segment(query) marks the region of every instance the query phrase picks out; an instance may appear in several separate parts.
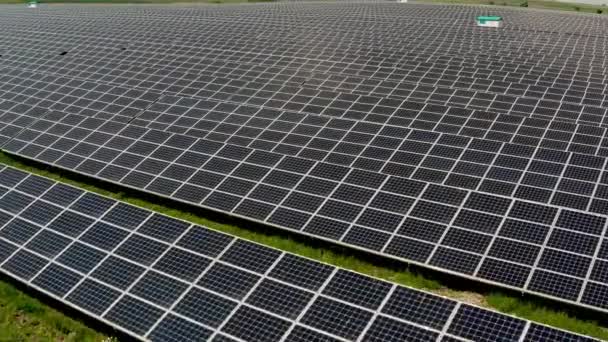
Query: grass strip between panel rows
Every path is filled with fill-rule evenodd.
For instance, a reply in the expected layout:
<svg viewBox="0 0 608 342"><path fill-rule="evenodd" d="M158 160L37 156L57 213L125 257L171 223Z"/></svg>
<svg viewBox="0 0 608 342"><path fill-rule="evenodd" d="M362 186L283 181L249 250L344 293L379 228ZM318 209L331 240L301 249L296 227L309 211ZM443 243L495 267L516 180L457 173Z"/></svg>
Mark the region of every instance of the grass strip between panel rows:
<svg viewBox="0 0 608 342"><path fill-rule="evenodd" d="M0 280L0 341L58 341L69 342L84 341L109 342L114 340L88 327L83 323L75 319L68 317L58 310L53 309L36 299L29 296L12 285Z"/></svg>
<svg viewBox="0 0 608 342"><path fill-rule="evenodd" d="M391 267L384 267L365 261L360 257L349 255L327 248L321 248L294 240L279 233L254 231L228 224L216 222L192 213L151 202L141 197L121 192L112 192L102 188L92 181L90 183L59 172L42 169L40 165L31 165L0 151L0 163L62 182L166 215L198 224L242 238L333 265L403 285L432 292L441 295L555 327L598 338L608 340L608 329L602 326L596 321L577 319L572 314L558 311L540 304L533 298L519 298L513 295L498 291L483 292L483 293L450 289L449 285L409 270L404 266L398 269ZM35 334L39 333L45 336L64 333L68 341L72 333L79 340L100 340L102 336L67 318L61 318L60 314L50 310L34 299L28 299L5 284L0 283L0 316L2 320L0 327L0 341L9 336L11 329L19 329L21 322L17 320L10 321L10 315L22 314L39 321L41 326L58 331L50 332L35 328L29 329ZM23 302L29 308L23 310Z"/></svg>

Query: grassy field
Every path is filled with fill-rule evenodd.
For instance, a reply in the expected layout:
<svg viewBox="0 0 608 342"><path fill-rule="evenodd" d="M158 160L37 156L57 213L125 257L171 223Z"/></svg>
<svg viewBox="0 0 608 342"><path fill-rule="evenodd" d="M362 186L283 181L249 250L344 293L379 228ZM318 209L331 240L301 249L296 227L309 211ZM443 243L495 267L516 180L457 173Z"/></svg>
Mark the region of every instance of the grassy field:
<svg viewBox="0 0 608 342"><path fill-rule="evenodd" d="M550 0L410 0L411 2L422 3L452 4L484 5L501 7L505 6L514 7L524 7L541 9L568 11L574 11L584 13L608 14L608 7L604 6L582 4L552 1ZM175 3L227 4L234 3L239 3L272 2L278 0L39 0L40 3L60 4L61 3L71 3L92 4L97 3L120 4L152 4ZM21 4L29 2L26 0L0 0L0 4Z"/></svg>
<svg viewBox="0 0 608 342"><path fill-rule="evenodd" d="M560 2L548 0L547 1L541 0L410 0L419 3L432 3L455 4L485 5L498 6L506 6L525 7L543 9L574 11L587 13L608 14L608 7L602 6ZM183 3L207 3L211 4L228 3L267 2L271 2L276 0L38 0L42 3L109 3L122 4L126 3L135 4L142 4ZM16 4L28 2L25 0L0 0L0 4Z"/></svg>
<svg viewBox="0 0 608 342"><path fill-rule="evenodd" d="M529 7L533 8L548 9L558 10L575 11L589 13L604 14L608 14L608 7L604 6L588 5L584 4L566 3L559 2L553 1L542 1L534 0L529 2Z"/></svg>
<svg viewBox="0 0 608 342"><path fill-rule="evenodd" d="M568 11L573 11L585 13L608 14L608 7L604 6L570 3L564 2L536 0L413 0L413 2L420 3L454 4L483 5L495 6L500 7L504 6L517 7L525 7L529 8Z"/></svg>
<svg viewBox="0 0 608 342"><path fill-rule="evenodd" d="M527 7L531 8L557 10L572 11L587 13L608 14L608 7L604 6L582 4L552 1L550 0L409 0L418 3L464 4L477 5ZM123 4L127 3L134 4L142 4L183 3L207 3L211 4L228 3L267 2L271 2L276 0L38 0L42 3L106 3ZM26 0L0 0L0 4L13 4L26 3Z"/></svg>
<svg viewBox="0 0 608 342"><path fill-rule="evenodd" d="M108 342L112 340L74 319L67 317L62 313L45 305L36 299L28 296L10 284L0 281L0 341L92 341L101 341Z"/></svg>
<svg viewBox="0 0 608 342"><path fill-rule="evenodd" d="M575 318L572 313L561 312L545 307L532 298L524 298L506 294L498 291L483 293L450 289L449 285L409 270L405 267L386 267L371 263L359 257L347 254L339 250L328 248L321 248L290 238L283 233L276 231L259 232L242 227L216 222L190 212L167 207L139 196L122 192L115 193L101 188L93 182L84 182L69 175L47 170L0 152L0 162L23 170L44 176L88 190L177 218L199 224L243 238L337 266L408 286L425 290L473 304L560 328L608 340L608 330L595 321L586 321ZM21 334L49 336L79 336L73 340L98 340L104 337L69 319L18 292L2 283L0 295L3 301L0 307L0 315L3 319L0 329L0 339L17 328ZM15 317L16 313L29 320L36 320L44 329L31 325L24 326L17 320L6 319L5 317ZM19 309L22 302L28 303L28 310ZM2 291L8 291L9 295L5 295Z"/></svg>

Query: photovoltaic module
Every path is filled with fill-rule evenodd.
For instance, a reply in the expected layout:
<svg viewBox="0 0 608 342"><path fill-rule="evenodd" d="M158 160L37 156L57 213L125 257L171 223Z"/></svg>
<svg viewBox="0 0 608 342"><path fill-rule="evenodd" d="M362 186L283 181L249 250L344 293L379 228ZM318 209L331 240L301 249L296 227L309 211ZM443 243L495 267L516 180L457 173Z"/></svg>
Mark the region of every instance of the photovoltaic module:
<svg viewBox="0 0 608 342"><path fill-rule="evenodd" d="M584 337L423 292L400 286L267 247L182 221L2 165L0 176L0 271L79 310L138 338L156 341L336 341L353 340L376 341L493 341L497 339L531 341L594 341Z"/></svg>
<svg viewBox="0 0 608 342"><path fill-rule="evenodd" d="M217 6L43 6L34 10L16 6L3 6L0 18L0 142L2 151L141 191L443 272L608 313L608 246L605 221L608 216L606 47L608 22L604 17L519 9L391 3L315 3L289 2L272 4ZM475 16L499 13L505 20L502 28L477 28ZM178 231L164 232L157 239L178 239ZM151 332L126 327L140 337ZM7 206L21 202L8 196Z"/></svg>

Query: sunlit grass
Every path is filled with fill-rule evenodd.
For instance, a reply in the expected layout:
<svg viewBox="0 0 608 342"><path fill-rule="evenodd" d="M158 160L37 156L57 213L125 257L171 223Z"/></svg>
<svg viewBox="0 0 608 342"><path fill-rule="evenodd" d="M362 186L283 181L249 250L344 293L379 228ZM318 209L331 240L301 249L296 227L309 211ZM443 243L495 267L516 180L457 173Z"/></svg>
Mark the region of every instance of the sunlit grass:
<svg viewBox="0 0 608 342"><path fill-rule="evenodd" d="M10 284L0 281L0 341L62 341L66 342L73 341L93 341L100 342L106 339L105 335L97 332L78 321L66 316L62 313L47 306L22 292Z"/></svg>

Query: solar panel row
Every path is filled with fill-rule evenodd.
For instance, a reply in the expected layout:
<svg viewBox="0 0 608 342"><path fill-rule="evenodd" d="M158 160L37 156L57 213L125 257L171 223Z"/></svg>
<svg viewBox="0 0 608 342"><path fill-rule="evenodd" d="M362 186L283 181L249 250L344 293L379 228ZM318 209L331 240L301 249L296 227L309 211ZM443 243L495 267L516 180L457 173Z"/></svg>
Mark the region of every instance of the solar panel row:
<svg viewBox="0 0 608 342"><path fill-rule="evenodd" d="M437 105L396 99L353 95L325 91L321 92L301 89L294 93L294 87L277 88L260 84L258 86L263 89L244 101L251 107L262 105L268 108L311 114L321 114L329 117L370 122L372 127L383 125L399 130L395 127L418 129L440 133L480 138L500 142L507 142L536 147L587 154L605 156L607 152L606 128L562 122L552 122L545 119L494 113L457 107ZM5 83L2 88L5 92L4 98L20 99L27 93L29 103L45 103L49 106L64 106L75 87L80 87L76 81L74 86L59 87L56 85L65 83L65 78L26 72L8 71L2 79ZM172 116L157 124L184 126L190 122L175 122L197 101L187 97L179 104L180 97L165 96L151 111L166 111ZM219 102L223 101L239 103L230 92L235 91L236 85L225 85L217 92L204 89L212 84L194 80L188 88L200 93L192 95L201 98L203 94ZM91 95L87 94L84 99L72 104L74 108L91 106ZM50 103L48 96L51 88L56 97L61 94L67 97L55 99L61 104ZM199 110L213 108L213 101L207 107L195 106ZM111 95L105 95L107 100L121 98ZM173 131L179 130L187 132L183 127L174 127ZM155 98L157 94L149 93L148 98ZM172 89L178 93L185 94L183 90ZM95 87L91 82L87 82L88 87ZM209 103L208 98L204 97L203 103ZM173 105L177 107L172 109L166 105ZM120 99L126 103L129 99ZM223 110L220 106L214 110Z"/></svg>
<svg viewBox="0 0 608 342"><path fill-rule="evenodd" d="M422 54L419 52L438 54L443 58L449 57L452 59L456 59L461 61L462 63L463 59L461 55L456 57L452 56L445 50L439 50L444 47L437 44L428 44L428 43L438 39L440 44L445 40L445 36L439 34L449 34L454 43L450 47L453 49L469 49L469 55L474 53L475 57L480 58L479 53L479 47L475 45L466 45L467 39L472 39L482 41L486 40L486 35L492 35L492 38L497 38L496 36L504 37L499 46L493 46L493 51L498 56L488 56L484 55L483 57L488 59L497 58L501 56L512 54L515 56L508 56L512 59L503 58L512 62L512 64L506 66L506 70L501 70L504 64L493 65L489 68L484 69L476 73L471 73L470 78L481 79L487 79L493 82L500 80L503 84L502 87L506 87L505 83L502 79L506 77L508 79L514 81L518 80L522 78L528 80L529 77L537 77L536 83L541 82L540 84L534 84L541 88L530 89L529 91L534 92L530 95L544 95L546 90L543 89L543 85L555 85L558 89L556 89L557 93L553 95L560 95L559 88L563 91L573 91L567 95L569 101L580 102L581 96L585 96L585 92L589 89L585 88L591 85L591 93L600 97L600 101L603 96L605 88L605 84L601 83L603 79L598 79L598 77L604 76L600 74L598 75L586 75L587 79L585 80L580 77L576 77L574 83L571 76L575 75L578 76L581 71L585 73L585 65L578 65L576 68L572 67L573 63L584 59L585 64L589 63L589 61L594 62L594 58L584 55L584 52L592 50L591 46L601 45L601 39L598 43L598 37L594 37L590 35L583 35L577 36L575 40L570 37L560 37L566 47L560 44L555 44L555 40L549 40L545 37L532 37L522 44L518 41L520 32L514 32L505 33L503 32L495 34L491 33L485 33L483 36L476 33L472 33L467 30L463 30L463 27L473 24L469 22L464 23L456 21L457 22L448 22L443 25L438 27L428 26L424 26L421 28L420 22L422 19L418 18L415 20L411 20L410 16L413 16L417 14L413 8L409 8L405 11L394 6L394 7L390 9L409 19L407 23L398 23L406 26L406 33L408 26L415 26L419 29L429 30L431 32L420 32L420 35L415 35L416 41L407 43L412 44L416 43L418 48L415 53L410 51L404 51L403 46L406 44L397 44L399 35L405 35L401 32L395 30L395 16L389 17L390 21L386 23L378 23L374 22L374 25L380 26L376 28L374 27L370 28L375 31L381 31L387 33L387 34L382 40L374 42L377 46L384 48L382 50L369 48L369 40L362 39L359 37L355 40L359 49L356 50L359 54L364 53L378 55L383 57L371 56L372 60L365 60L365 57L358 57L360 58L364 58L363 60L359 59L354 60L359 64L364 66L364 69L370 69L377 65L384 68L394 68L397 66L403 66L408 64L411 60L405 58L412 58L413 55L417 53L418 55ZM327 35L318 37L318 39L312 39L307 41L297 41L273 40L267 35L260 35L260 31L268 32L267 25L262 29L256 28L255 24L259 24L260 20L266 19L268 18L258 18L253 19L249 17L247 18L240 18L239 22L234 29L228 29L225 27L225 18L223 23L221 19L213 18L212 23L205 22L204 24L211 29L211 34L203 39L205 44L203 47L200 37L192 38L184 35L184 33L191 33L195 32L191 24L189 29L184 27L180 27L173 33L173 36L178 36L180 40L176 42L170 41L165 43L166 48L168 44L172 49L168 51L164 49L158 49L164 46L157 43L160 40L170 40L166 38L171 37L172 33L163 32L163 35L161 39L157 37L153 41L147 34L142 38L149 39L156 43L159 45L152 51L157 52L152 56L145 56L148 57L162 58L163 55L170 58L175 49L179 49L177 54L173 54L172 59L173 64L178 61L183 62L187 62L179 60L180 53L182 55L186 55L190 58L195 57L198 55L211 50L215 50L215 54L221 54L222 56L227 52L221 53L218 48L225 48L229 46L231 48L230 55L237 55L238 50L253 50L258 53L265 50L271 50L268 52L276 52L276 45L282 45L283 48L286 45L290 47L295 45L300 48L294 51L286 50L288 51L281 51L280 57L282 61L286 58L292 58L294 53L298 56L297 53L302 53L303 51L302 45L311 45L314 47L306 46L309 50L310 56L310 58L299 58L300 63L306 65L306 63L315 63L318 67L322 62L322 58L318 57L330 57L332 58L339 57L345 60L343 55L335 56L335 48L328 48L324 45L326 56L317 54L321 48L314 49L322 44L326 45L328 41L332 42L335 41L339 44L340 40L339 38L347 34L352 35L351 32L336 32L336 34L328 37ZM131 39L133 37L124 37L130 34L141 35L143 33L136 31L141 29L140 25L144 25L152 30L159 28L153 26L151 18L146 18L146 22L135 24L130 23L130 24L121 23L120 28L106 30L107 33L101 33L103 34L96 33L97 36L102 35L112 36L115 39L117 35L121 38ZM81 22L74 22L67 26L66 23L58 27L62 28L54 33L59 32L63 35L71 35L70 40L68 40L74 44L71 46L76 46L79 44L89 44L89 42L81 38L79 39L74 33L73 24L78 29L79 26L100 24L94 20L96 19L87 18L90 22L83 23ZM130 60L139 56L130 52L122 53L117 56L116 49L106 49L105 53L111 53L112 57L120 59L126 57ZM527 54L535 54L532 58L523 60L531 66L527 66L522 63L513 63L515 62L522 62L519 60L513 60L512 58L518 55L521 56L521 54L514 54L513 51L521 50ZM409 75L413 78L407 80L415 82L433 77L434 72L430 72L425 75L426 70L422 69L413 71L425 76L420 79L416 79L414 75ZM27 37L40 39L40 32L19 32L19 30L12 26L7 25L7 28L19 33L28 35ZM317 29L306 27L304 31L301 26L296 28L296 33L310 33L312 31L320 31ZM272 60L273 58L271 54L263 54L258 57L257 61L263 61L267 62ZM551 73L547 75L540 74L536 75L537 70L541 70L548 67L551 69ZM518 68L522 72L511 75L505 76L510 68ZM281 23L275 19L276 23L270 21L273 30L280 29ZM309 21L313 21L312 24L316 24L316 22L324 20L325 18L315 20L305 16L305 20ZM463 77L468 76L469 70L461 71L463 74L458 73L455 75ZM542 44L544 48L543 52L548 52L545 54L538 53L538 45L540 45ZM171 23L172 25L179 24L172 21L164 20L162 21L158 20L164 24ZM459 82L458 86L466 88L467 84L463 78L463 82ZM429 61L427 57L426 59L420 59L428 64L432 64L436 61L434 60ZM571 45L576 45L575 51L565 51L567 47L571 49ZM386 79L386 72L379 74L382 76L375 78L382 79ZM222 40L218 39L218 37L213 35L213 33L218 34L218 33L223 35ZM29 49L33 44L37 49L40 44L34 43L30 43L28 47ZM54 44L59 39L55 33L53 36ZM253 30L253 32L246 32L244 35L241 29ZM139 50L141 47L136 41L134 48ZM396 54L396 51L409 53L409 55ZM333 26L328 23L323 23L322 26L329 26L333 28ZM229 36L229 34L235 32L240 34L235 36ZM87 51L86 54L91 54L99 51L97 48L95 52ZM559 65L565 65L563 69L555 68ZM242 58L237 61L240 63L246 62ZM560 77L554 78L562 72L565 74ZM393 78L400 78L405 75L397 75ZM350 14L343 8L341 8L342 12L346 12L346 14ZM212 45L210 41L214 42L213 46L215 49L208 47ZM450 13L449 17L453 18L455 14ZM387 54L391 57L388 59L383 56ZM544 65L539 63L539 61L547 62ZM566 26L568 29L572 29L572 25ZM592 84L587 84L589 79L590 77ZM109 42L106 40L104 45L108 45ZM91 34L92 30L84 32ZM406 70L405 76L408 76L408 70ZM483 86L483 82L476 86ZM593 100L592 96L586 100ZM513 21L518 18L509 18ZM545 24L551 23L547 21L542 23ZM588 23L584 23L588 26L593 26ZM24 26L22 21L21 25L17 24L19 26ZM353 25L347 22L347 25L351 26ZM326 62L324 63L330 66L332 65ZM373 65L365 65L365 63L369 63ZM332 69L332 73L338 71ZM547 95L551 94L553 92L549 91ZM557 100L554 96L551 100ZM386 16L386 12L381 14ZM559 20L564 20L563 16ZM497 86L499 90L502 86ZM558 56L563 59L555 58ZM186 44L191 42L195 44ZM527 84L524 83L524 89ZM580 88L582 84L585 87ZM522 15L518 12L518 16ZM254 42L250 40L254 38ZM341 44L345 44L343 40ZM572 74L568 74L571 70ZM421 82L425 84L429 82ZM506 82L507 84L513 82ZM199 48L204 47L202 50ZM22 20L24 18L18 18ZM303 56L309 57L309 56L305 55ZM547 58L548 55L551 58ZM141 60L137 61L141 63ZM352 65L348 66L352 68ZM317 38L317 36L313 37ZM230 40L232 41L225 41Z"/></svg>
<svg viewBox="0 0 608 342"><path fill-rule="evenodd" d="M122 52L126 42L123 42L122 44L114 42L115 43L110 43L111 48L103 49L102 50L113 59L134 65L148 64L149 66L150 61L155 62L160 62L166 64L168 63L172 66L179 66L186 67L189 65L196 64L197 59L189 56L188 59L180 58L181 56L192 52L195 55L200 52L200 43L185 49L183 46L169 46L172 50L176 49L183 50L175 54L167 54L166 51L161 50L162 46L155 46L153 51L157 53L149 53L146 55L142 56L132 52L133 51ZM568 97L564 102L573 102L580 103L581 97L585 96L586 88L579 89L579 83L589 83L584 81L577 81L572 85L572 80L568 80L564 75L565 82L555 89L556 92L551 100L540 105L540 107L549 106L545 110L551 110L552 106L559 106L559 100L554 96L559 96L561 92L565 92L570 86L572 93L565 95ZM300 57L282 56L273 58L271 54L267 54L264 57L258 57L252 60L254 61L266 63L264 64L275 62L287 63L291 58L299 61L295 64L291 67L304 67L304 69L308 69L307 63L309 63L314 60ZM69 62L72 52L67 56L51 56L44 54L39 54L39 59L34 62L30 60L30 66L28 67L45 68L44 64L50 64L49 66L57 65L66 62L66 57ZM498 86L492 86L498 93L506 91L509 83L511 83L502 80L506 76L497 76L492 79L491 70L486 73L484 69L483 73L479 72L472 74L476 78L468 77L472 80L481 79L487 79L490 83L497 82L505 83L508 85ZM236 51L230 51L228 55L226 55L217 49L209 49L208 53L213 53L222 59L238 58L233 61L238 63L239 65L243 65L243 63L248 62L243 58L253 58ZM374 83L373 77L370 79L366 78L367 82L371 82L366 85L362 85L363 89L359 89L360 92L366 87L376 93L382 93L390 85L378 85L380 81L386 79L388 81L392 80L385 75L382 77L376 77L379 81ZM602 104L603 90L605 89L605 85L598 85L596 92L590 93L592 96L583 103L598 105ZM104 64L99 60L99 56L95 54L99 52L99 48L92 51L88 48L83 56L89 56L90 63L84 65L88 66L92 65ZM544 89L540 88L528 89L529 97L543 96L546 95L552 95L552 91ZM405 77L406 83L414 84L420 81L416 79L409 79L407 73L394 76L395 79L401 79ZM329 70L318 70L321 71L331 71L331 76L335 77L336 72L341 72L345 71L341 69L337 70L333 70L338 66L331 66L331 65L325 68ZM412 71L426 76L431 78L434 72L423 69L419 71L418 70ZM457 88L466 88L467 83L464 78L463 80L452 86L457 86ZM538 100L536 101L522 103L522 105L528 106L533 110ZM19 65L23 67L25 63L22 58L16 58L16 60L10 63L19 63ZM33 46L38 49L40 44L36 40L29 43L29 49ZM503 107L510 104L503 101L511 101L509 97L503 97L501 102ZM515 87L509 91L515 91L510 95L521 95L521 88L519 91ZM390 67L394 69L396 65L406 66L402 64L391 62ZM450 89L444 87L438 95L442 95L444 91L450 91ZM80 41L89 44L88 40L79 37ZM321 60L317 59L315 62L318 68ZM356 76L356 73L346 72L347 75ZM136 44L133 48L137 50L142 48ZM315 80L309 80L313 82L307 84L315 86ZM32 35L36 34L40 36L40 32L30 33L28 34ZM52 35L55 41L60 38L55 35ZM79 46L77 45L72 48L84 48L83 46ZM364 64L359 64L362 66L368 68L373 66L367 66ZM464 96L467 96L471 94L466 93L460 93ZM575 113L577 109L571 108L567 108L567 110L574 110ZM480 98L479 100L483 102L483 100L489 100L486 98ZM198 69L190 70L192 72L197 72L199 67L196 68ZM234 65L230 65L231 69L238 67ZM90 59L91 54L95 56L95 59ZM79 51L77 50L74 53L79 56ZM109 42L106 40L104 45L108 45ZM349 68L354 63L348 63ZM430 88L428 87L424 90L428 92ZM461 72L466 74L466 71L460 71L457 75ZM259 50L260 46L259 45L255 47ZM350 81L356 84L358 83L352 80ZM342 62L346 67L347 63ZM490 77L488 80L487 77L490 73ZM596 108L596 110L601 110L601 108ZM145 47L142 51L146 51ZM378 69L380 67L372 67ZM429 82L421 82L425 84ZM503 109L501 106L497 108ZM154 65L157 67L161 65ZM484 97L488 95L485 93ZM380 65L383 69L384 66ZM554 84L555 80L553 83L549 82L549 83ZM118 48L122 46L120 50ZM259 53L255 55L259 56ZM55 48L56 45L52 46Z"/></svg>
<svg viewBox="0 0 608 342"><path fill-rule="evenodd" d="M139 58L122 52L123 48L114 47L106 49L102 56L67 56L57 59L49 59L48 53L40 53L37 57L18 55L13 57L14 61L6 64L16 67L96 79L127 85L166 91L181 92L185 95L199 95L208 96L209 91L201 90L201 79L219 77L236 85L255 90L259 83L268 83L322 90L333 92L355 93L361 95L381 97L386 96L395 100L406 100L471 107L476 109L496 111L518 115L531 115L570 121L574 120L589 124L603 123L606 104L603 93L587 93L583 90L568 90L561 87L548 89L537 86L522 85L517 86L498 77L489 79L457 76L465 71L453 71L458 74L451 76L453 83L437 80L428 85L403 73L390 78L363 78L355 72L344 71L344 67L353 64L342 62L340 67L335 66L322 71L308 70L319 66L308 66L292 57L274 58L269 54L256 63L254 58L242 53L230 52L227 57L214 49L209 50L218 56L212 59L188 58L180 61L180 54L147 53ZM432 75L447 70L423 70L416 72L432 79ZM474 82L481 82L489 85L479 84L472 89ZM488 92L474 89L488 87ZM144 80L131 79L135 75ZM564 87L577 87L566 83ZM117 58L115 54L124 55ZM247 78L253 80L246 83Z"/></svg>
<svg viewBox="0 0 608 342"><path fill-rule="evenodd" d="M466 340L487 341L505 340L536 341L593 341L587 338L372 278L243 240L44 178L2 165L0 175L0 271L80 310L139 338L162 341L312 341L362 340L367 341L462 341Z"/></svg>
<svg viewBox="0 0 608 342"><path fill-rule="evenodd" d="M245 53L231 52L224 60L221 52L210 48L204 57L186 59L179 62L181 54L148 53L140 57L124 51L125 43L115 43L110 47L81 56L76 51L60 59L45 51L34 54L28 50L15 54L19 59L7 64L13 67L25 67L39 71L56 71L60 68L66 68L65 62L87 66L87 72L102 67L108 68L115 74L128 68L135 69L153 66L166 68L167 64L176 66L178 72L228 72L233 76L239 75L235 71L249 74L259 79L267 78L276 82L298 82L296 78L279 78L272 74L265 74L274 70L305 69L297 72L305 87L347 92L352 91L367 95L373 94L404 98L415 98L440 103L451 102L471 105L479 108L509 111L515 113L528 114L538 106L537 115L552 115L558 108L560 116L572 115L583 108L588 111L603 112L605 83L598 83L599 89L592 93L585 87L579 90L569 89L577 87L566 82L563 86L546 86L516 82L517 77L492 75L491 71L471 66L454 65L447 61L437 65L420 67L421 61L413 65L393 64L389 67L374 67L374 74L366 77L365 70L351 70L353 64L343 62L339 66L324 67L300 57L288 57L272 58L271 54L262 57L249 56ZM188 70L188 65L208 63L202 70ZM70 50L87 46L68 46L59 49L53 44L53 51ZM472 69L476 71L468 76L461 76L467 72L457 69ZM27 43L34 45L40 43L34 40ZM99 75L107 79L113 75ZM462 88L457 91L450 87ZM479 74L482 78L473 78Z"/></svg>
<svg viewBox="0 0 608 342"><path fill-rule="evenodd" d="M113 182L422 265L606 311L608 288L604 270L608 262L605 239L608 202L605 157L607 149L604 115L607 107L603 34L607 31L605 19L505 10L510 26L492 32L474 27L471 17L487 10L481 8L386 4L274 4L261 6L158 8L49 8L34 14L14 7L0 21L11 34L1 38L16 49L3 52L0 89L3 150ZM108 17L115 25L107 28Z"/></svg>
<svg viewBox="0 0 608 342"><path fill-rule="evenodd" d="M608 263L605 236L606 217L560 207L540 204L404 178L241 146L143 128L132 125L59 112L50 112L4 146L5 150L102 179L198 205L386 255L573 302L603 310L606 306L604 292L606 288L602 270Z"/></svg>

